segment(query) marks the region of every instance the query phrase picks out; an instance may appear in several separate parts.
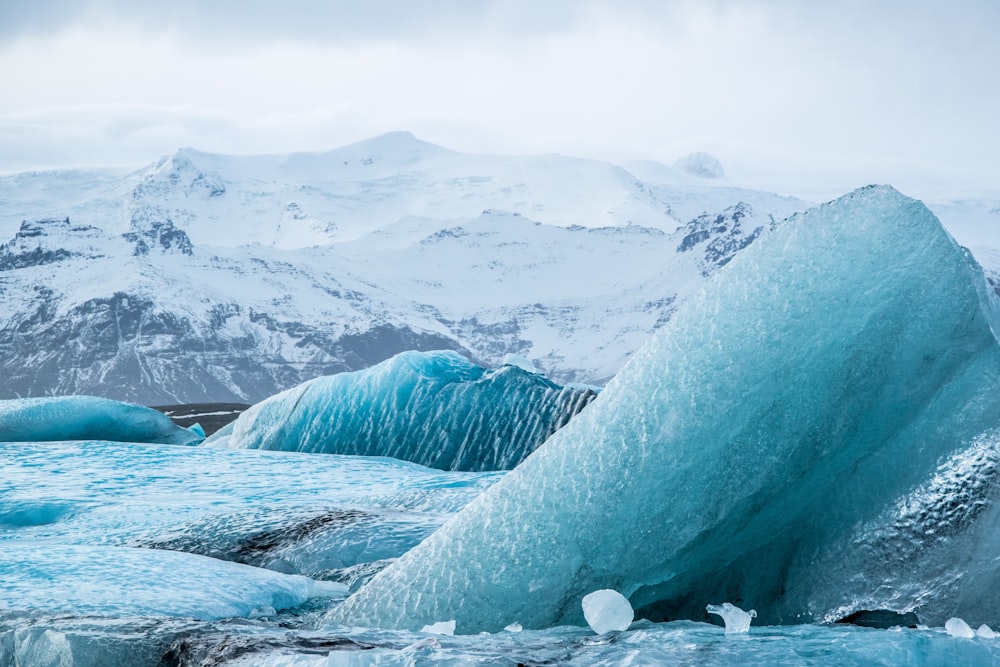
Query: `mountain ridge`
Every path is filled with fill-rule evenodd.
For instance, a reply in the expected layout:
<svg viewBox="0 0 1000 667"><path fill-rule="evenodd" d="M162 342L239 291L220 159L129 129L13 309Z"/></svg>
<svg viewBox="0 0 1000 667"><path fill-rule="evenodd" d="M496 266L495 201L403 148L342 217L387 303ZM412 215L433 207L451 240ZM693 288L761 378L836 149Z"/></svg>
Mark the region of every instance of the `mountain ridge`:
<svg viewBox="0 0 1000 667"><path fill-rule="evenodd" d="M715 179L647 183L617 164L560 156L475 156L428 144L407 133L394 133L331 151L273 156L220 156L185 148L133 172L71 170L0 177L0 309L10 315L0 329L0 398L83 392L149 404L220 401L253 402L316 376L367 367L405 349L451 349L489 367L512 353L526 358L557 382L603 384L660 324L715 271L789 215L810 208L810 202L739 188Z"/></svg>

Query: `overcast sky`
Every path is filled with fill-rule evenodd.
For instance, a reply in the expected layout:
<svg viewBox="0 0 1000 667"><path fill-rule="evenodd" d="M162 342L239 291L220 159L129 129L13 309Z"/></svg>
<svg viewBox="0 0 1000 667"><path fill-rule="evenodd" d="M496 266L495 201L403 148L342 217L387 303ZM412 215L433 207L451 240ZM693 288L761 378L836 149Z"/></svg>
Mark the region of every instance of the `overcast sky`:
<svg viewBox="0 0 1000 667"><path fill-rule="evenodd" d="M393 130L410 130L421 138L461 151L491 153L560 153L619 161L639 157L670 163L690 151L703 150L720 157L733 183L813 196L838 193L871 182L888 182L916 196L1000 189L1000 3L995 0L906 1L692 0L533 0L243 1L1 0L0 17L0 172L79 165L145 164L184 145L227 154L327 149Z"/></svg>

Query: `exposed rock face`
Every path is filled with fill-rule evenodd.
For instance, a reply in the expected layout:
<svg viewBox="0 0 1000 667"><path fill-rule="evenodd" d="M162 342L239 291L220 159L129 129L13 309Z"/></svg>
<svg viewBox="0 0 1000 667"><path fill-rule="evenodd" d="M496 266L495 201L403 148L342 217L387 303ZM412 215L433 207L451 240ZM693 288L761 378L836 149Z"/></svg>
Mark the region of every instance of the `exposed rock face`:
<svg viewBox="0 0 1000 667"><path fill-rule="evenodd" d="M102 256L103 235L100 229L86 225L72 225L68 217L63 219L46 219L22 222L19 230L10 241L0 246L0 271L5 271L49 264L74 257L88 257L94 260Z"/></svg>
<svg viewBox="0 0 1000 667"><path fill-rule="evenodd" d="M761 224L761 220L753 218L753 210L748 204L741 202L717 214L705 214L687 223L684 228L686 233L677 248L677 252L686 252L699 248L703 253L703 259L699 262L703 273L706 277L714 269L725 265L741 250L746 247L776 223L772 218L769 225Z"/></svg>
<svg viewBox="0 0 1000 667"><path fill-rule="evenodd" d="M142 226L134 225L135 230L124 234L124 238L134 245L133 255L148 255L151 251L158 252L174 252L189 255L193 254L193 245L185 232L175 227L170 219L163 221L154 221Z"/></svg>
<svg viewBox="0 0 1000 667"><path fill-rule="evenodd" d="M0 365L6 377L3 397L87 393L150 405L193 401L206 397L222 400L255 402L312 377L365 368L404 350L461 349L452 339L386 324L375 326L367 331L342 335L305 332L305 327L249 312L240 307L216 307L210 312L217 323L254 324L259 333L233 336L223 327L205 327L182 314L166 310L151 300L119 292L109 297L88 300L60 314L57 300L50 291L40 290L36 311L17 326L0 329ZM313 361L291 362L277 351L261 349L267 338L285 338Z"/></svg>

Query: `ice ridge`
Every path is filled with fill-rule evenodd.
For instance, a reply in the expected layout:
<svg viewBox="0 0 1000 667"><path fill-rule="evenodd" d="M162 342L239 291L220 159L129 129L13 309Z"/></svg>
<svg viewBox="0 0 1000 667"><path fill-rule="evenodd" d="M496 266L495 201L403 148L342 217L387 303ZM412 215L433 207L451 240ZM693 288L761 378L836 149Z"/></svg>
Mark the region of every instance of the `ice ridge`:
<svg viewBox="0 0 1000 667"><path fill-rule="evenodd" d="M247 410L233 424L212 436L205 444L224 447L392 457L439 469L473 471L512 469L595 398L594 390L562 387L541 376L511 364L488 370L451 351L418 352L410 350L366 370L318 378L271 397Z"/></svg>
<svg viewBox="0 0 1000 667"><path fill-rule="evenodd" d="M187 428L177 426L164 414L151 408L92 396L67 396L4 400L0 402L0 442L26 442L74 440L100 440L124 442L194 445L204 440L204 433L197 425Z"/></svg>

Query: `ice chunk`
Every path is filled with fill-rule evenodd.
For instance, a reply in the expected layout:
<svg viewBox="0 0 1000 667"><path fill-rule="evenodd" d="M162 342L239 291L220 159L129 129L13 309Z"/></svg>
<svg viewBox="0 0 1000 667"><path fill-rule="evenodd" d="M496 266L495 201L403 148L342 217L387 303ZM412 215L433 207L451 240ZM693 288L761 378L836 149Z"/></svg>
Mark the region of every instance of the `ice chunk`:
<svg viewBox="0 0 1000 667"><path fill-rule="evenodd" d="M613 631L625 631L634 619L634 611L628 600L617 591L610 589L602 589L588 594L582 598L582 608L585 620L589 626L598 635Z"/></svg>
<svg viewBox="0 0 1000 667"><path fill-rule="evenodd" d="M721 605L708 604L706 608L708 613L718 615L723 619L726 634L744 633L748 632L752 621L757 615L756 610L745 611L729 602L725 602Z"/></svg>
<svg viewBox="0 0 1000 667"><path fill-rule="evenodd" d="M92 396L71 396L0 400L0 442L56 441L65 440L100 440L128 442L194 445L204 440L204 433L199 426L188 429L177 426L164 414L154 409Z"/></svg>
<svg viewBox="0 0 1000 667"><path fill-rule="evenodd" d="M972 638L976 636L976 634L971 628L962 618L952 617L945 622L945 629L948 634L954 637L963 638Z"/></svg>
<svg viewBox="0 0 1000 667"><path fill-rule="evenodd" d="M525 461L418 546L386 568L331 613L331 618L352 625L417 628L440 618L456 618L459 632L495 631L515 618L531 629L581 621L580 600L586 592L612 586L627 596L639 615L652 620L704 617L704 599L751 599L762 609L762 623L836 619L854 611L843 596L815 604L811 594L819 584L845 588L853 572L832 573L812 565L814 557L849 541L856 526L879 517L901 497L932 476L940 462L998 425L1000 414L1000 350L993 332L998 326L996 299L977 265L922 204L886 187L869 187L791 219L731 261L644 346L592 404ZM887 586L869 608L902 610L915 598L928 607L964 609L962 591L936 585L929 572L910 569L911 591ZM865 556L860 549L843 554L846 565ZM802 575L788 588L790 570Z"/></svg>
<svg viewBox="0 0 1000 667"><path fill-rule="evenodd" d="M976 635L981 638L992 639L996 638L997 634L986 624L981 624L976 631Z"/></svg>
<svg viewBox="0 0 1000 667"><path fill-rule="evenodd" d="M452 636L456 633L455 632L456 623L453 619L449 621L443 621L427 625L422 628L420 632Z"/></svg>
<svg viewBox="0 0 1000 667"><path fill-rule="evenodd" d="M514 633L521 632L523 628L520 623L515 622L508 625L504 628L505 631Z"/></svg>
<svg viewBox="0 0 1000 667"><path fill-rule="evenodd" d="M405 352L366 370L319 378L267 399L245 411L230 427L215 434L205 444L226 447L393 457L440 469L473 471L511 469L596 397L590 389L563 388L542 377L511 364L487 371L452 351L430 352Z"/></svg>

